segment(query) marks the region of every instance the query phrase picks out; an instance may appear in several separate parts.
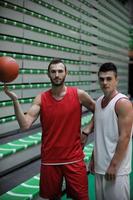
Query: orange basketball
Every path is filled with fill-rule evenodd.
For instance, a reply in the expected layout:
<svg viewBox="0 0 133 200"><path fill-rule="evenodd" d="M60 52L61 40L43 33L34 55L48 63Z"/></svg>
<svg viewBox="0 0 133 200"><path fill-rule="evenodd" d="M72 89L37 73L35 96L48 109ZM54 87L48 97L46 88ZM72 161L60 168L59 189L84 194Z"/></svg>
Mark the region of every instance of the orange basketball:
<svg viewBox="0 0 133 200"><path fill-rule="evenodd" d="M5 83L10 82L11 82L17 78L19 71L19 66L16 61L16 60L11 57L6 56L2 56L1 58L0 56L0 81Z"/></svg>

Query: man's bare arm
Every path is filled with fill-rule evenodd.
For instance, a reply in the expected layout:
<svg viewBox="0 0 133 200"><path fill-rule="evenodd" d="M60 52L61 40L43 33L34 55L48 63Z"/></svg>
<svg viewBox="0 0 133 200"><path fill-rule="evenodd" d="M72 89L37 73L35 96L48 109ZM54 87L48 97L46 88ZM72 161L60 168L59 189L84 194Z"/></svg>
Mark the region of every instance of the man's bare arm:
<svg viewBox="0 0 133 200"><path fill-rule="evenodd" d="M40 108L41 96L39 95L36 97L31 107L27 112L27 113L24 114L22 109L18 100L18 98L16 94L8 90L7 86L5 84L4 89L5 93L12 99L14 107L14 111L16 116L16 118L19 124L20 128L24 130L30 128L33 123L37 118L40 112Z"/></svg>
<svg viewBox="0 0 133 200"><path fill-rule="evenodd" d="M106 174L106 178L107 180L111 180L115 179L117 171L126 153L126 152L129 142L131 136L131 132L133 123L133 110L132 105L129 101L125 99L122 99L118 101L116 105L116 112L118 116L118 120L119 134L120 135L119 138L115 153L111 161L110 165L107 170Z"/></svg>
<svg viewBox="0 0 133 200"><path fill-rule="evenodd" d="M93 115L89 123L89 124L82 129L81 140L82 146L84 146L87 141L88 137L92 132L93 134L94 126L94 117Z"/></svg>
<svg viewBox="0 0 133 200"><path fill-rule="evenodd" d="M88 93L83 90L78 89L78 94L80 103L87 108L93 112L94 112L95 108L95 102L89 94L88 96Z"/></svg>

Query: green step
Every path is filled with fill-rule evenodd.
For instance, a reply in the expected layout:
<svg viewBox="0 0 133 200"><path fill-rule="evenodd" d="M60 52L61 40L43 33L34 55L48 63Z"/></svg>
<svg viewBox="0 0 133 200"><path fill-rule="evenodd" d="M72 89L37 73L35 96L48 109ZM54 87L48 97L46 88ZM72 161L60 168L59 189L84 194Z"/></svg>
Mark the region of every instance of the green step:
<svg viewBox="0 0 133 200"><path fill-rule="evenodd" d="M92 114L88 114L84 116L83 115L81 122L81 124L83 127L87 125L91 119L92 118Z"/></svg>
<svg viewBox="0 0 133 200"><path fill-rule="evenodd" d="M39 175L37 175L33 177L25 182L21 184L4 194L0 196L0 200L29 200L33 199L38 196L39 188Z"/></svg>
<svg viewBox="0 0 133 200"><path fill-rule="evenodd" d="M28 148L34 145L41 143L41 132L38 132L38 133L31 135L28 136L17 140L15 140L11 142L9 142L5 144L1 144L0 147L0 158L2 158L8 156L17 152Z"/></svg>
<svg viewBox="0 0 133 200"><path fill-rule="evenodd" d="M84 160L86 163L89 162L93 151L94 145L92 143L88 144L87 146L85 146L83 150L85 155Z"/></svg>

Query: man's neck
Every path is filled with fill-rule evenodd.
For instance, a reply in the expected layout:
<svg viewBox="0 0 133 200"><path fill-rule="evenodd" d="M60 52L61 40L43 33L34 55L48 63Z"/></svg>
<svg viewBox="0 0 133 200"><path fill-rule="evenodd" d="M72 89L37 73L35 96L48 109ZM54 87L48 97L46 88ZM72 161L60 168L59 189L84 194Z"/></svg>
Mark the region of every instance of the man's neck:
<svg viewBox="0 0 133 200"><path fill-rule="evenodd" d="M112 99L118 92L119 91L115 90L110 93L104 94L104 98L108 99Z"/></svg>
<svg viewBox="0 0 133 200"><path fill-rule="evenodd" d="M67 89L68 88L64 85L60 85L62 86L53 86L51 90L52 94L53 97L58 100L59 98L59 100L63 98L65 96Z"/></svg>
<svg viewBox="0 0 133 200"><path fill-rule="evenodd" d="M101 105L102 105L102 108L105 108L112 99L117 95L118 91L116 90L112 91L114 92L108 94L104 94L104 97L103 97Z"/></svg>

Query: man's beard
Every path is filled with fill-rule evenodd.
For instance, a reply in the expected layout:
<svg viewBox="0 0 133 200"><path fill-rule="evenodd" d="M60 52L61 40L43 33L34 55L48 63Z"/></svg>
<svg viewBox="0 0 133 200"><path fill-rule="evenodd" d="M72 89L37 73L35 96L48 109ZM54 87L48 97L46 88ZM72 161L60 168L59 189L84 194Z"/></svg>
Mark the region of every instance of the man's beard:
<svg viewBox="0 0 133 200"><path fill-rule="evenodd" d="M61 82L58 83L57 81L57 83L55 82L51 79L52 86L54 86L58 87L63 85L65 80L65 77L64 77Z"/></svg>

